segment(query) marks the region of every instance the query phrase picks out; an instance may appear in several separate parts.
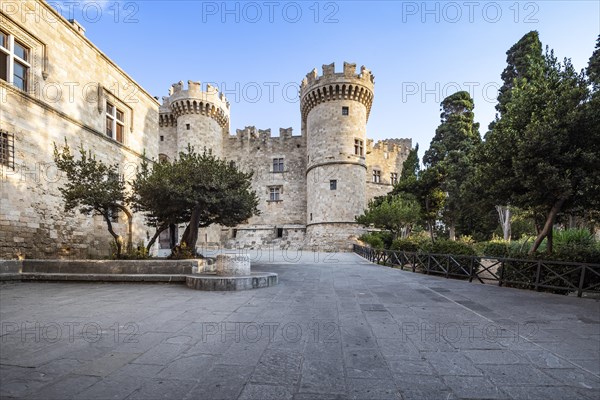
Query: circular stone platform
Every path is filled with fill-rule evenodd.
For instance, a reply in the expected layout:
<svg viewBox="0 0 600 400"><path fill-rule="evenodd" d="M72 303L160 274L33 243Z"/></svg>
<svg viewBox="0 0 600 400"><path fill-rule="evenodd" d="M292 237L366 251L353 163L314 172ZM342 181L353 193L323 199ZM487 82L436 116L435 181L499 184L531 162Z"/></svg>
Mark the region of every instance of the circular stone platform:
<svg viewBox="0 0 600 400"><path fill-rule="evenodd" d="M245 254L219 254L216 258L216 274L223 277L243 276L247 276L251 275L251 266L250 257Z"/></svg>
<svg viewBox="0 0 600 400"><path fill-rule="evenodd" d="M208 275L201 274L197 275L188 275L186 278L186 285L192 289L208 291L236 291L263 288L273 286L278 283L278 277L276 273L260 272L253 272L249 275L241 276L230 276Z"/></svg>

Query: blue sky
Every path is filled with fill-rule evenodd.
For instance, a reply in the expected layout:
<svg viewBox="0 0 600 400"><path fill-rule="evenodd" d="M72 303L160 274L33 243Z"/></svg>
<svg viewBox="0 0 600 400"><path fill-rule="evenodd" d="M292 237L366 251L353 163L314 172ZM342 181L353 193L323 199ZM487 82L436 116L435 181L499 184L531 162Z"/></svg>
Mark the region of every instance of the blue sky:
<svg viewBox="0 0 600 400"><path fill-rule="evenodd" d="M69 4L53 2L65 17L77 19L86 29L86 36L154 96L166 96L171 83L190 80L215 83L225 91L231 103L231 132L250 124L277 133L280 127L293 127L296 134L300 134L300 118L296 87L309 70L335 61L337 71L341 71L344 60L367 66L375 76L375 99L367 130L368 137L376 139L407 137L420 144L421 154L426 150L439 122L439 104L444 97L460 90L469 90L475 99L475 119L482 124L482 135L493 118L496 93L506 61L505 52L527 32L537 30L544 45L549 45L559 58L570 57L577 69L586 67L600 29L600 1L459 1L455 2L389 1L267 1L245 2L193 1L79 1Z"/></svg>

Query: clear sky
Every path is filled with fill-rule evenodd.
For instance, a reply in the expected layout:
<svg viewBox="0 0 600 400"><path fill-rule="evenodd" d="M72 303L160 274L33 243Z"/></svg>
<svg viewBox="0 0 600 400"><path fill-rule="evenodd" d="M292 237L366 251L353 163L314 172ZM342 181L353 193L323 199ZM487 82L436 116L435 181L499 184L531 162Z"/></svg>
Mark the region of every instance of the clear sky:
<svg viewBox="0 0 600 400"><path fill-rule="evenodd" d="M86 29L86 36L154 96L166 96L171 83L190 80L215 83L225 92L231 103L231 132L249 125L262 129L271 128L276 135L281 127L293 127L295 134L300 134L300 118L297 88L303 77L314 68L334 62L339 72L345 60L370 68L375 76L375 98L367 130L368 137L376 139L393 138L411 138L420 144L421 154L426 150L439 122L439 103L447 96L459 90L470 91L475 101L475 120L481 123L483 135L494 117L497 89L500 85L500 75L506 64L506 51L528 31L537 30L544 46L549 45L559 58L570 57L577 69L586 67L600 30L600 1L448 1L434 2L412 1L266 1L246 2L198 1L75 1L52 2L65 18L76 18Z"/></svg>

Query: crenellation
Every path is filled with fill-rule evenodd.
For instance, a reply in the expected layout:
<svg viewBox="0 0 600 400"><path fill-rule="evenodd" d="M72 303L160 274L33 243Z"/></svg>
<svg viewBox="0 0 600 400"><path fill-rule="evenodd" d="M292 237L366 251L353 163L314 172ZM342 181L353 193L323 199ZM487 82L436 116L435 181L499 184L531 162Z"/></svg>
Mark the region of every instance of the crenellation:
<svg viewBox="0 0 600 400"><path fill-rule="evenodd" d="M259 129L259 138L262 142L266 142L267 140L271 138L271 129L269 129L263 130Z"/></svg>
<svg viewBox="0 0 600 400"><path fill-rule="evenodd" d="M280 132L279 137L282 139L287 139L293 137L293 130L290 126L290 128L280 128L279 131Z"/></svg>
<svg viewBox="0 0 600 400"><path fill-rule="evenodd" d="M344 71L344 76L347 78L351 78L355 76L356 74L356 64L354 63L350 63L344 62L343 73Z"/></svg>
<svg viewBox="0 0 600 400"><path fill-rule="evenodd" d="M412 147L412 139L398 138L396 139L386 139L375 142L371 139L367 139L367 152L377 151L381 151L389 153L393 153L408 154Z"/></svg>
<svg viewBox="0 0 600 400"><path fill-rule="evenodd" d="M322 65L323 77L332 77L335 73L335 63L330 63L332 64Z"/></svg>
<svg viewBox="0 0 600 400"><path fill-rule="evenodd" d="M339 100L351 100L356 101L362 104L366 107L366 115L368 120L374 96L374 77L369 70L362 66L360 74L356 74L356 65L344 62L344 71L340 73L335 73L335 62L328 65L323 65L323 75L319 77L317 74L316 69L307 75L307 79L303 80L300 89L300 103L302 123L304 123L308 114L311 109L324 102Z"/></svg>

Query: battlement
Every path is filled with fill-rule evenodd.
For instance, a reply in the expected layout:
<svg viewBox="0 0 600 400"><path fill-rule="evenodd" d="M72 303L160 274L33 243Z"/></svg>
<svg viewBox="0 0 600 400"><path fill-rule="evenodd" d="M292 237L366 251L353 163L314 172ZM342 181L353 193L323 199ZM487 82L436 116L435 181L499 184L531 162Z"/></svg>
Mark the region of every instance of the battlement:
<svg viewBox="0 0 600 400"><path fill-rule="evenodd" d="M188 80L188 90L185 89L183 81L173 84L169 90L169 97L163 97L163 106L166 99L169 104L170 104L181 99L193 99L211 103L229 111L230 104L224 94L218 90L218 88L208 83L204 85L200 82Z"/></svg>
<svg viewBox="0 0 600 400"><path fill-rule="evenodd" d="M169 96L162 97L163 103L158 110L162 120L166 123L170 123L171 119L168 114L172 113L175 119L181 115L188 114L200 114L208 116L216 120L224 129L228 129L229 125L230 111L230 104L225 95L212 85L206 84L204 90L202 83L189 80L187 91L184 87L183 81L173 84L169 91Z"/></svg>
<svg viewBox="0 0 600 400"><path fill-rule="evenodd" d="M302 81L301 86L301 90L316 84L325 84L355 81L359 82L372 89L374 84L374 76L369 69L361 65L361 71L357 75L356 70L356 64L344 62L343 71L339 73L335 73L335 62L327 65L322 65L322 76L319 76L316 68L309 72Z"/></svg>
<svg viewBox="0 0 600 400"><path fill-rule="evenodd" d="M356 64L344 62L343 72L335 73L335 63L322 66L323 73L320 77L316 69L307 74L300 86L301 110L302 120L305 121L311 109L320 103L333 100L352 100L360 102L365 105L367 112L367 120L370 112L374 96L374 76L369 69L362 66L359 74L356 73Z"/></svg>
<svg viewBox="0 0 600 400"><path fill-rule="evenodd" d="M412 139L401 138L399 139L388 139L380 140L376 142L372 139L367 139L367 152L382 152L404 154L408 154L412 148Z"/></svg>
<svg viewBox="0 0 600 400"><path fill-rule="evenodd" d="M279 128L279 136L272 136L271 129L258 129L254 126L247 126L243 129L236 129L236 135L229 136L229 140L248 141L260 141L265 142L269 140L285 140L295 138L299 138L302 136L300 135L293 136L293 128Z"/></svg>

